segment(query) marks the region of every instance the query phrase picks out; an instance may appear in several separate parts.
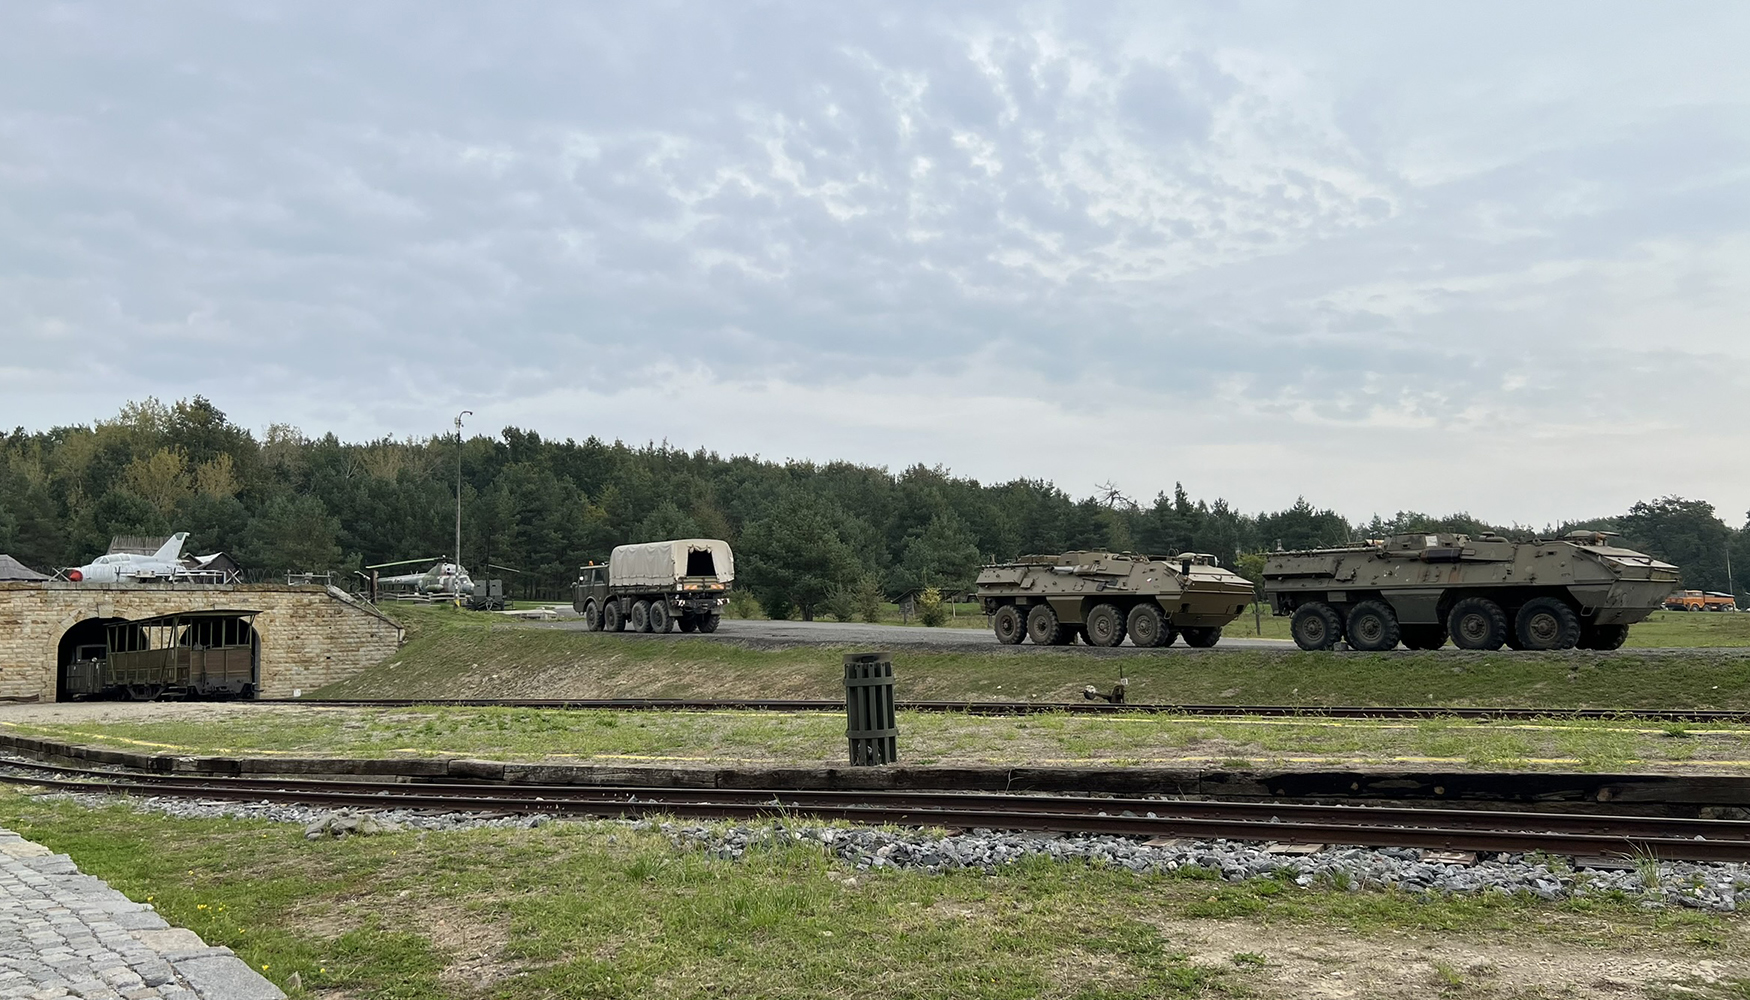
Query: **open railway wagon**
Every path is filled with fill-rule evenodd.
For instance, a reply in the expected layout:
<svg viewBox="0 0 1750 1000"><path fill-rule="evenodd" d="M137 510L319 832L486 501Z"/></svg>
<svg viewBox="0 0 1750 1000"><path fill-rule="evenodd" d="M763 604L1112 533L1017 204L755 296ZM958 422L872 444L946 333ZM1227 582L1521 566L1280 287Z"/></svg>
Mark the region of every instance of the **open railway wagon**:
<svg viewBox="0 0 1750 1000"><path fill-rule="evenodd" d="M127 696L141 701L165 697L251 697L257 688L259 671L259 640L253 624L258 611L234 609L180 612L134 621L118 622L107 626L104 659L81 659L68 666L65 690L72 697Z"/></svg>

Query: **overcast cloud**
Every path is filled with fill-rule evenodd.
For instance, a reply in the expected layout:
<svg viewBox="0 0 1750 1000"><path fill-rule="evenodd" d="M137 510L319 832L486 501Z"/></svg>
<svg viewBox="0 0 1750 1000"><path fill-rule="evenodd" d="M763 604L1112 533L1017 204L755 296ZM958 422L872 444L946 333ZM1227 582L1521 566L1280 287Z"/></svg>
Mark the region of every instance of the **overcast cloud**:
<svg viewBox="0 0 1750 1000"><path fill-rule="evenodd" d="M872 5L709 2L683 5L219 4L5 5L0 26L0 422L38 428L110 415L128 398L207 395L243 425L284 421L353 439L439 432L465 406L482 433L504 426L784 457L945 466L986 481L1044 477L1081 496L1109 479L1143 501L1175 482L1255 511L1306 497L1355 517L1410 508L1527 523L1608 513L1671 491L1711 499L1734 525L1750 503L1750 77L1750 6L1716 5Z"/></svg>

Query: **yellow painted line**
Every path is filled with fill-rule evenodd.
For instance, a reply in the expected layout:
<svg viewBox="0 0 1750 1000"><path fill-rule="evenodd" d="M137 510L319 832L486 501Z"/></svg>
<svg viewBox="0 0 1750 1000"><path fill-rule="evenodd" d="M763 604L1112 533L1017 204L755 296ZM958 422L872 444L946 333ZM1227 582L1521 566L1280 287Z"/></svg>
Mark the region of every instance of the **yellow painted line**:
<svg viewBox="0 0 1750 1000"><path fill-rule="evenodd" d="M1356 728L1374 730L1422 730L1425 726L1403 722L1376 722L1368 720L1326 719L1308 718L1278 719L1178 716L1167 714L1156 718L1129 716L1109 717L1102 721L1137 722L1151 722L1175 725L1206 723L1212 725L1295 726L1310 728ZM1442 721L1454 730L1484 732L1512 730L1517 731L1537 731L1607 733L1626 733L1648 735L1665 735L1666 730L1658 729L1587 725L1580 719L1571 724L1490 723L1477 720L1431 720L1425 721ZM1750 729L1691 729L1684 725L1685 734L1692 736L1750 736Z"/></svg>
<svg viewBox="0 0 1750 1000"><path fill-rule="evenodd" d="M13 728L32 729L47 736L66 735L80 736L93 739L168 749L189 750L193 748L175 744L138 740L101 733L92 733L79 731L54 729L18 724L6 723Z"/></svg>
<svg viewBox="0 0 1750 1000"><path fill-rule="evenodd" d="M1391 757L1325 757L1291 756L1258 757L1234 755L1157 758L1131 757L1107 758L1071 758L1053 759L1031 758L1011 759L1016 764L1046 764L1199 763L1238 761L1249 763L1363 764L1388 763L1455 764L1477 767L1492 766L1485 763L1473 763L1469 758L1401 756ZM1624 758L1619 762L1624 765L1645 764L1663 767L1719 767L1750 768L1750 760L1650 760L1635 758ZM1579 758L1515 758L1501 758L1501 764L1580 765L1587 763Z"/></svg>

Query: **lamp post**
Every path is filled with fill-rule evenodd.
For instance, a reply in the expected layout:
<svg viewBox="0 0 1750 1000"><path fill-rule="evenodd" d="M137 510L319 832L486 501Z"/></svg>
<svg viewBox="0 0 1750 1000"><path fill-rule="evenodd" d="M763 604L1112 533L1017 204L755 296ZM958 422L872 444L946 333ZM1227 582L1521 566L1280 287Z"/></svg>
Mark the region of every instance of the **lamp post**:
<svg viewBox="0 0 1750 1000"><path fill-rule="evenodd" d="M453 558L456 569L456 578L458 582L461 570L460 562L461 542L462 506L462 438L463 416L472 415L472 411L463 410L456 417L454 423L457 442L457 459L455 543Z"/></svg>

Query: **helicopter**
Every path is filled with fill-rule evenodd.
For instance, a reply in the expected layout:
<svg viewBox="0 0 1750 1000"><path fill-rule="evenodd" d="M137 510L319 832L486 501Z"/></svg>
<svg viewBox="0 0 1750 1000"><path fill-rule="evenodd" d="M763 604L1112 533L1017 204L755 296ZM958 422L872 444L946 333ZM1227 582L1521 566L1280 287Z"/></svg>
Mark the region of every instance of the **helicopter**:
<svg viewBox="0 0 1750 1000"><path fill-rule="evenodd" d="M409 587L416 593L424 595L436 594L465 596L474 594L475 585L467 571L457 562L448 561L447 555L433 558L427 558L404 560L368 566L365 569L378 570L429 562L433 562L429 569L419 573L410 573L379 577L376 584L388 587Z"/></svg>

